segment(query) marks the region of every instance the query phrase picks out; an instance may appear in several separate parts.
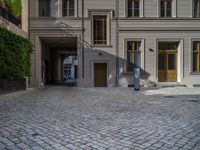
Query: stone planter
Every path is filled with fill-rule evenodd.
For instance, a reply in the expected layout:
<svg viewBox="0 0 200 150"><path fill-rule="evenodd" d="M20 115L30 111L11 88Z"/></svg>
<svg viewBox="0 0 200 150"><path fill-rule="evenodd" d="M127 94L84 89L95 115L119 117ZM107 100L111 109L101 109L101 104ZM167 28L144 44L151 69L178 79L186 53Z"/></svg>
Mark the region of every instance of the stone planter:
<svg viewBox="0 0 200 150"><path fill-rule="evenodd" d="M17 91L22 90L26 90L26 79L24 78L20 78L18 79L0 79L0 89L2 90Z"/></svg>

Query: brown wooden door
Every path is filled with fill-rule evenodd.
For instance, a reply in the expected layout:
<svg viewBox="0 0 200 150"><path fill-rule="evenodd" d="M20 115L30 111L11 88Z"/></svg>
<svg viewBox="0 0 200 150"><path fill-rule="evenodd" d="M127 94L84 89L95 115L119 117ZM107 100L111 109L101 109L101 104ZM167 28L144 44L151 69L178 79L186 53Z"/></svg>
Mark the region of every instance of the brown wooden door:
<svg viewBox="0 0 200 150"><path fill-rule="evenodd" d="M164 51L159 51L158 66L158 74L159 82L177 82L177 50L166 50Z"/></svg>
<svg viewBox="0 0 200 150"><path fill-rule="evenodd" d="M107 63L94 63L94 86L97 87L107 87Z"/></svg>

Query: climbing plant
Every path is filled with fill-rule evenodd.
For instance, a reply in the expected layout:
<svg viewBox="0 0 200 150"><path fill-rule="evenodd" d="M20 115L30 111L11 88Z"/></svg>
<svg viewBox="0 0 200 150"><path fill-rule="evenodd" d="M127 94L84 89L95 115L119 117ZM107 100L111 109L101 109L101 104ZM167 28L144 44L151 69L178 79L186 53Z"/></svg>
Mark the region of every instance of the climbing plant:
<svg viewBox="0 0 200 150"><path fill-rule="evenodd" d="M5 2L5 3L13 15L17 17L20 17L22 12L22 4L21 0L4 0Z"/></svg>
<svg viewBox="0 0 200 150"><path fill-rule="evenodd" d="M31 42L27 39L17 35L16 34L11 32L4 28L1 28L0 26L0 78L7 79L12 79L23 78L30 75L31 57L32 50L32 46Z"/></svg>

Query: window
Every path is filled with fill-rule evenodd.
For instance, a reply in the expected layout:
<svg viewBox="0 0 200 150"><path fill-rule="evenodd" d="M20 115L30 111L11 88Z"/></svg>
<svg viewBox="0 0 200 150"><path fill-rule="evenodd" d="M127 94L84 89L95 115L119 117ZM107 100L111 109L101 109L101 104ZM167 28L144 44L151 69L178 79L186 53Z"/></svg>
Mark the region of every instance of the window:
<svg viewBox="0 0 200 150"><path fill-rule="evenodd" d="M140 67L141 57L141 42L139 41L128 41L127 44L127 72L131 72L134 71L135 66L136 67Z"/></svg>
<svg viewBox="0 0 200 150"><path fill-rule="evenodd" d="M163 17L172 17L172 0L161 0L160 6L161 4L160 9L160 14L161 12L160 16Z"/></svg>
<svg viewBox="0 0 200 150"><path fill-rule="evenodd" d="M98 45L98 44L103 45L107 44L107 16L105 15L94 15L93 18L93 44Z"/></svg>
<svg viewBox="0 0 200 150"><path fill-rule="evenodd" d="M50 16L50 12L51 0L39 0L39 16L43 17L47 17Z"/></svg>
<svg viewBox="0 0 200 150"><path fill-rule="evenodd" d="M128 10L127 8L128 12L128 14L127 12L129 18L130 17L139 17L140 15L140 0L128 0L128 4L127 2L128 6Z"/></svg>
<svg viewBox="0 0 200 150"><path fill-rule="evenodd" d="M193 44L193 72L200 72L200 41L194 41Z"/></svg>
<svg viewBox="0 0 200 150"><path fill-rule="evenodd" d="M194 0L194 17L195 17L199 18L200 16L200 0Z"/></svg>
<svg viewBox="0 0 200 150"><path fill-rule="evenodd" d="M75 1L73 0L63 0L63 16L74 16L75 14Z"/></svg>

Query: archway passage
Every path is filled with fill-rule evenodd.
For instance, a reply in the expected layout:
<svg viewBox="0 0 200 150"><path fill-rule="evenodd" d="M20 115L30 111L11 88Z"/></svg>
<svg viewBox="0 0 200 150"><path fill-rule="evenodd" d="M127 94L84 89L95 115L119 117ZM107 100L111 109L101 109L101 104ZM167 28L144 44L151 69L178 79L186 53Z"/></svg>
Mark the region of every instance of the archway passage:
<svg viewBox="0 0 200 150"><path fill-rule="evenodd" d="M62 79L64 84L71 86L75 86L77 82L77 74L78 62L77 55L63 55L62 58L64 57L64 60L61 62L63 62L62 66L63 64L62 69Z"/></svg>
<svg viewBox="0 0 200 150"><path fill-rule="evenodd" d="M45 38L41 38L41 51L42 69L41 74L42 80L42 84L46 85L51 84L60 84L72 86L76 86L76 82L78 69L77 50L77 38L75 37L43 37Z"/></svg>

